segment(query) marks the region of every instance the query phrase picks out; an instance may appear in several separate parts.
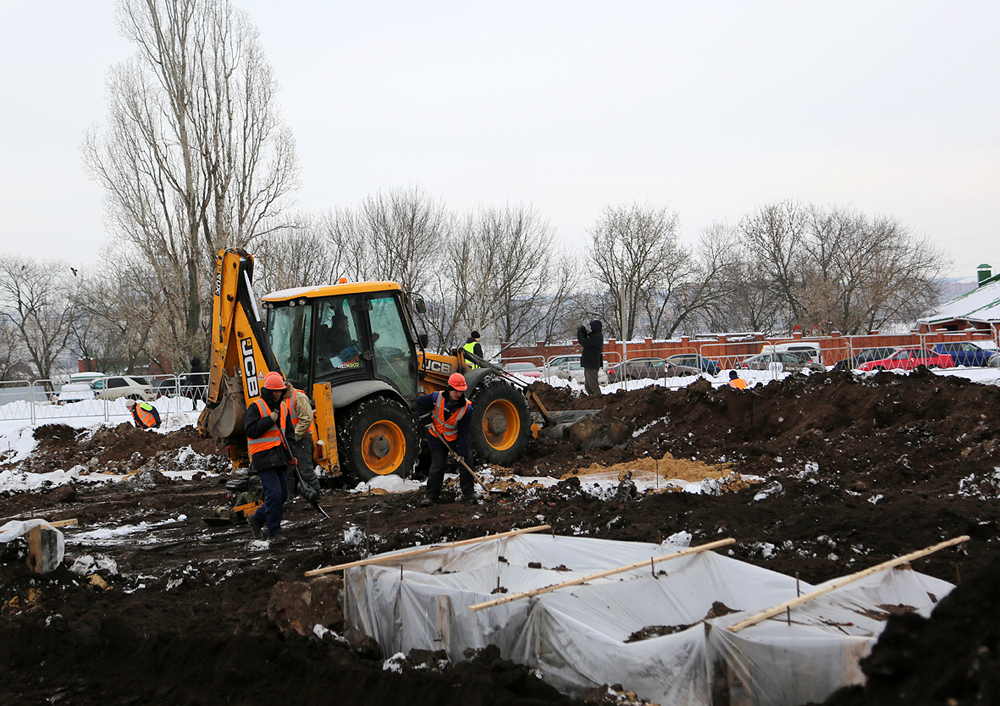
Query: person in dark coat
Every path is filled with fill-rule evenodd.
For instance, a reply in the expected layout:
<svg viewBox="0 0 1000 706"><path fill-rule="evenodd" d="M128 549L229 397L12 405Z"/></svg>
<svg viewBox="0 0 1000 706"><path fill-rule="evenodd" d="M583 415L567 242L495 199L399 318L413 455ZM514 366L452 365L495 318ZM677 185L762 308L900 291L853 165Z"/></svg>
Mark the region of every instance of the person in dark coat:
<svg viewBox="0 0 1000 706"><path fill-rule="evenodd" d="M288 540L281 534L281 524L283 517L283 505L288 496L286 477L286 468L291 460L291 454L282 436L286 439L293 434L294 426L291 402L285 397L286 389L285 381L280 373L272 371L266 374L259 396L247 408L244 423L250 457L250 470L259 475L264 491L264 504L247 521L255 538L264 539L265 525L270 546L276 546Z"/></svg>
<svg viewBox="0 0 1000 706"><path fill-rule="evenodd" d="M479 332L474 330L463 346L465 350L481 358L484 358L483 349L480 343L481 336ZM476 364L467 360L466 364L469 369L474 369L480 367Z"/></svg>
<svg viewBox="0 0 1000 706"><path fill-rule="evenodd" d="M443 483L448 454L446 444L472 468L471 437L472 403L465 398L467 382L461 373L453 373L448 379L448 386L445 390L419 396L416 400L416 410L421 419L429 418L428 430L429 434L428 444L432 455L426 486L426 497L420 504L426 506L432 505L438 501ZM472 475L459 463L459 481L463 498L468 502L475 503L480 500L475 491L475 481Z"/></svg>
<svg viewBox="0 0 1000 706"><path fill-rule="evenodd" d="M585 326L580 326L577 332L578 343L582 346L581 364L585 372L585 390L588 395L601 395L598 377L598 373L603 365L603 351L604 341L601 321L593 319L590 323L590 330Z"/></svg>

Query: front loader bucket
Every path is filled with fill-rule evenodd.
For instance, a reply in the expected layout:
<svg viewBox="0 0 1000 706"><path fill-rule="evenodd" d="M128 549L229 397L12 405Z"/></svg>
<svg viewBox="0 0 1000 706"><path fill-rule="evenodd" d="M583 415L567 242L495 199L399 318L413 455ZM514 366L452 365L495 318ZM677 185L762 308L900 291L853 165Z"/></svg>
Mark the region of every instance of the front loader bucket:
<svg viewBox="0 0 1000 706"><path fill-rule="evenodd" d="M218 401L214 406L206 407L199 417L198 424L199 432L204 436L208 436L220 440L226 439L234 434L242 434L244 430L244 422L245 410L244 397L239 380L233 377L224 376L221 382Z"/></svg>
<svg viewBox="0 0 1000 706"><path fill-rule="evenodd" d="M553 423L541 429L540 434L545 437L566 439L582 450L597 448L609 448L622 444L630 437L634 428L634 424L615 418L605 410L571 410L569 411L549 411L548 414Z"/></svg>

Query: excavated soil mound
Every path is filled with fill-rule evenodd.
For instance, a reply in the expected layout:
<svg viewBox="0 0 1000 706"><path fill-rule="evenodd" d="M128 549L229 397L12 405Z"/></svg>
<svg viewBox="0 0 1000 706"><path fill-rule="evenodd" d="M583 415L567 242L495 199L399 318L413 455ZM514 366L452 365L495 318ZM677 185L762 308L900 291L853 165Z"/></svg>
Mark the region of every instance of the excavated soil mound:
<svg viewBox="0 0 1000 706"><path fill-rule="evenodd" d="M27 573L22 542L0 545L0 704L51 703L111 706L119 704L302 703L333 699L367 704L432 703L534 704L566 701L523 669L487 651L464 663L448 664L432 654L390 659L370 644L347 647L330 632L308 636L283 632L267 614L271 591L279 583L303 581L303 571L362 558L370 553L463 539L546 522L558 534L653 542L680 531L691 532L695 544L733 536L731 556L814 583L838 577L962 534L972 541L913 562L917 570L960 584L942 614L998 625L997 592L975 586L996 586L1000 508L998 389L923 371L907 376L880 374L866 379L839 373L798 376L745 391L715 390L705 381L675 392L657 387L587 399L535 384L549 409L602 409L635 425L635 435L619 448L583 451L566 441L538 438L511 472L566 479L549 488L510 485L475 507L458 502L420 508L420 493L372 494L327 490L321 501L333 518L326 521L299 499L285 516L289 545L277 552L251 541L245 526L213 527L201 521L222 500L228 473L178 481L150 472L147 481L62 487L0 496L0 523L13 517L78 518L80 525L68 527L66 565L40 578ZM919 630L911 617L890 621L891 630L872 658L872 703L905 703L915 678L946 680L957 703L990 703L967 696L995 686L983 674L996 672L996 633L961 628L957 618L935 639L937 614ZM222 451L190 430L156 435L123 425L89 433L56 426L38 428L39 448L19 469L42 471L84 465L94 473L175 467L224 468ZM677 462L761 477L761 482L729 488L704 483L702 492L640 493L624 467L663 464L667 453ZM594 464L621 474L609 492L587 481ZM912 641L895 640L899 654L880 667L876 656L899 630ZM939 643L937 660L919 657L911 641ZM85 555L93 555L92 568L69 567ZM122 531L119 539L105 539L105 532Z"/></svg>

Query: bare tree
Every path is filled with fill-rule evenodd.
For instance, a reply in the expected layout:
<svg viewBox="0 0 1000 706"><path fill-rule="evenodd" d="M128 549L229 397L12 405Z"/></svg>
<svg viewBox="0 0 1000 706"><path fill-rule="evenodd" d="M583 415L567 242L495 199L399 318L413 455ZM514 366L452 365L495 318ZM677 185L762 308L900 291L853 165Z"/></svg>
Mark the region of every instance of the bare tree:
<svg viewBox="0 0 1000 706"><path fill-rule="evenodd" d="M551 267L551 292L544 302L539 303L538 310L539 325L536 340L548 343L571 338L582 320L579 314L578 294L582 281L583 264L578 257L564 253L555 257Z"/></svg>
<svg viewBox="0 0 1000 706"><path fill-rule="evenodd" d="M13 321L4 311L0 309L0 381L6 381L18 379L18 368L23 367L24 349Z"/></svg>
<svg viewBox="0 0 1000 706"><path fill-rule="evenodd" d="M770 287L775 290L787 309L789 321L799 322L804 307L800 301L804 249L808 228L808 212L794 202L787 201L768 205L743 218L739 225L742 236L749 247L749 256L757 261L764 272Z"/></svg>
<svg viewBox="0 0 1000 706"><path fill-rule="evenodd" d="M943 259L941 253L922 240L914 238L909 229L890 217L873 218L843 209L803 208L788 202L767 206L741 220L740 230L748 247L744 263L730 274L743 279L737 290L749 294L743 301L757 301L762 305L756 312L764 315L764 326L773 319L777 327L788 328L793 324L827 333L837 330L848 335L876 329L886 324L910 321L934 301L933 280L940 275ZM783 311L776 316L770 301L779 300Z"/></svg>
<svg viewBox="0 0 1000 706"><path fill-rule="evenodd" d="M541 323L538 308L552 293L554 250L552 229L531 206L484 207L467 219L463 229L456 237L462 244L459 255L451 248L453 267L457 270L461 262L464 271L456 279L465 304L462 320L468 330L487 330L486 337L498 343L518 343L537 336Z"/></svg>
<svg viewBox="0 0 1000 706"><path fill-rule="evenodd" d="M92 131L84 143L84 159L91 175L106 191L106 206L114 236L148 263L159 290L166 294L162 316L185 322L175 345L194 351L204 348L205 282L211 278L217 250L229 246L245 246L281 225L283 199L297 184L297 167L292 138L279 119L274 99L277 85L259 43L258 34L245 15L226 0L121 0L117 14L120 32L138 48L132 59L112 69L108 84L110 100L108 133L102 138Z"/></svg>
<svg viewBox="0 0 1000 706"><path fill-rule="evenodd" d="M604 322L610 322L627 340L635 335L643 313L647 318L647 327L656 323L672 299L672 286L685 277L690 268L690 254L678 242L679 219L676 213L668 212L666 208L653 208L632 204L631 206L607 207L598 222L590 232L591 240L589 258L592 275L607 295L604 303L614 305L610 311L598 312ZM622 322L622 308L626 318ZM682 273L679 279L674 273Z"/></svg>
<svg viewBox="0 0 1000 706"><path fill-rule="evenodd" d="M330 248L330 242L320 226L304 218L298 227L287 229L262 241L254 253L256 263L254 287L259 295L283 289L335 283L342 271L344 252Z"/></svg>
<svg viewBox="0 0 1000 706"><path fill-rule="evenodd" d="M452 219L443 202L432 199L416 187L380 191L364 199L360 207L339 209L327 217L323 226L330 250L340 259L334 265L340 274L356 281L371 280L396 281L407 291L418 291L430 283L433 270L439 265L444 247L452 228Z"/></svg>
<svg viewBox="0 0 1000 706"><path fill-rule="evenodd" d="M157 279L148 264L138 254L127 252L112 252L110 245L103 249L100 269L86 276L74 294L76 306L80 314L74 334L82 355L97 359L100 371L109 373L134 371L140 363L166 356L176 371L185 369L190 351L184 344L184 320L159 315L166 306L168 293L156 289Z"/></svg>
<svg viewBox="0 0 1000 706"><path fill-rule="evenodd" d="M0 312L16 333L16 337L26 353L35 374L39 379L51 379L59 357L68 351L76 313L69 295L69 287L65 277L70 273L69 266L57 261L40 262L16 256L0 259Z"/></svg>

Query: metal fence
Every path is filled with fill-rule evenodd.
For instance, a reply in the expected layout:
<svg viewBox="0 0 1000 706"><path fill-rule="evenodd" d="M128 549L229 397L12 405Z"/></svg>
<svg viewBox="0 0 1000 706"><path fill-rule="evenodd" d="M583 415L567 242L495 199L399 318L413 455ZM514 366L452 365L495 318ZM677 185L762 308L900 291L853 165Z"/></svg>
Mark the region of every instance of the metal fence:
<svg viewBox="0 0 1000 706"><path fill-rule="evenodd" d="M71 383L59 380L0 381L0 421L28 421L33 425L61 419L91 419L95 421L130 420L132 415L126 404L133 395L125 394L115 397L116 391L96 389L87 383ZM154 405L163 417L170 414L202 410L207 393L207 385L191 385L183 376L161 375L157 376L140 376L148 380L150 393L144 396Z"/></svg>

